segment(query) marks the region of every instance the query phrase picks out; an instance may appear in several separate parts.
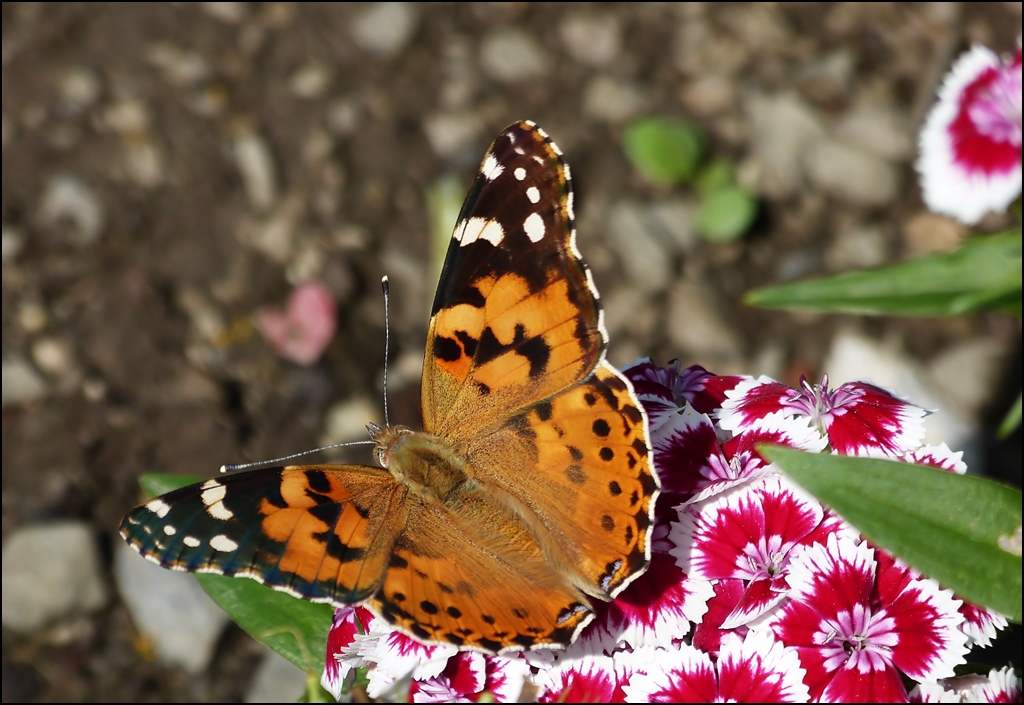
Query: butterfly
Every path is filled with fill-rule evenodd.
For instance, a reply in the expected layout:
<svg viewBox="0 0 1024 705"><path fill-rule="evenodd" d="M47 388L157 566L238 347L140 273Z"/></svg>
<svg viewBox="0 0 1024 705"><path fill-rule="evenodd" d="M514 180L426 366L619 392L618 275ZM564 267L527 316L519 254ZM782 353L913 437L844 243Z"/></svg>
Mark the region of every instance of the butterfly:
<svg viewBox="0 0 1024 705"><path fill-rule="evenodd" d="M422 433L400 426L369 426L380 467L325 464L262 469L227 475L163 495L132 510L121 523L122 538L146 558L171 569L248 577L297 597L338 606L362 602L386 621L415 638L495 653L570 644L593 617L591 599L611 600L647 569L658 480L653 469L647 419L629 381L605 360L608 338L593 276L577 250L570 171L553 141L535 124L524 120L505 129L488 149L458 217L432 307L421 384Z"/></svg>

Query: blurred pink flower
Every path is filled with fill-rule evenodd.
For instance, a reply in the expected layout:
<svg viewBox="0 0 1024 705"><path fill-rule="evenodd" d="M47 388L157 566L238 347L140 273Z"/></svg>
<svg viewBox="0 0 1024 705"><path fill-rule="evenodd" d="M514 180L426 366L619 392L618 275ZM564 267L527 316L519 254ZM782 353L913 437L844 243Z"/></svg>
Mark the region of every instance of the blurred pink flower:
<svg viewBox="0 0 1024 705"><path fill-rule="evenodd" d="M319 359L334 335L336 327L336 305L332 295L325 285L317 281L310 281L300 285L291 292L285 311L268 307L262 308L256 312L256 322L264 337L281 357L304 366L312 365Z"/></svg>
<svg viewBox="0 0 1024 705"><path fill-rule="evenodd" d="M1022 191L1022 56L1019 44L1013 55L1004 61L986 47L976 46L960 57L946 77L939 91L939 100L928 116L919 136L920 152L917 168L920 174L924 202L931 210L954 217L970 225L976 223L987 211L1003 211Z"/></svg>

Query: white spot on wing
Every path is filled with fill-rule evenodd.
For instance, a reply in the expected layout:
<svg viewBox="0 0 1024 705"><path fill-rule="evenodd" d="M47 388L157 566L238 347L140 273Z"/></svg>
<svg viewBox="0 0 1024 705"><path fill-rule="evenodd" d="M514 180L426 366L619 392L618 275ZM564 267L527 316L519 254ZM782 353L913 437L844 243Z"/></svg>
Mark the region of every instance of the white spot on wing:
<svg viewBox="0 0 1024 705"><path fill-rule="evenodd" d="M170 512L170 506L165 502L160 499L154 499L145 505L147 509L154 513L159 518L163 518Z"/></svg>
<svg viewBox="0 0 1024 705"><path fill-rule="evenodd" d="M198 548L201 544L200 540L192 536L185 536L182 541L188 547L193 548Z"/></svg>
<svg viewBox="0 0 1024 705"><path fill-rule="evenodd" d="M222 533L211 538L209 542L210 547L221 552L231 552L237 550L239 544Z"/></svg>
<svg viewBox="0 0 1024 705"><path fill-rule="evenodd" d="M564 176L567 182L571 181L570 169L568 164L563 164ZM557 152L560 154L562 152Z"/></svg>
<svg viewBox="0 0 1024 705"><path fill-rule="evenodd" d="M486 240L495 246L499 245L504 238L504 232L498 221L476 217L465 220L456 228L453 236L462 246L466 246L480 239Z"/></svg>
<svg viewBox="0 0 1024 705"><path fill-rule="evenodd" d="M539 214L534 213L527 217L523 224L525 232L530 241L535 243L540 241L545 236L545 227L543 219Z"/></svg>
<svg viewBox="0 0 1024 705"><path fill-rule="evenodd" d="M527 189L526 193L528 198L531 202L535 204L539 202L540 198L540 192L536 187L532 186Z"/></svg>
<svg viewBox="0 0 1024 705"><path fill-rule="evenodd" d="M527 173L525 169L521 167L517 167L514 172L515 178L519 181L523 181L525 178Z"/></svg>
<svg viewBox="0 0 1024 705"><path fill-rule="evenodd" d="M207 509L207 513L212 517L219 520L225 521L234 517L233 513L224 506L222 501L225 497L227 488L223 485L215 480L210 480L201 486L205 488L201 494L201 499Z"/></svg>
<svg viewBox="0 0 1024 705"><path fill-rule="evenodd" d="M567 215L570 220L574 220L574 194L571 190L567 195L566 207Z"/></svg>
<svg viewBox="0 0 1024 705"><path fill-rule="evenodd" d="M520 147L514 147L514 150L516 154L520 155L524 155L525 153L524 149Z"/></svg>
<svg viewBox="0 0 1024 705"><path fill-rule="evenodd" d="M492 153L488 153L486 156L481 168L481 174L490 181L494 181L504 170L504 167L497 160Z"/></svg>
<svg viewBox="0 0 1024 705"><path fill-rule="evenodd" d="M177 531L175 527L170 525L166 525L163 527L163 531L166 535L171 536L176 535Z"/></svg>

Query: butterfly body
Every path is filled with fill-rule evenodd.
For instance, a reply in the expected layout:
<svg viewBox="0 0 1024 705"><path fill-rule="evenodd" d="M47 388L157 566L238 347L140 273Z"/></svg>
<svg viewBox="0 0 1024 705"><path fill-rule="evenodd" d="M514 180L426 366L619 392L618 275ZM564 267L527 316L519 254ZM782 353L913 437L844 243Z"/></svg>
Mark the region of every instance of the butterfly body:
<svg viewBox="0 0 1024 705"><path fill-rule="evenodd" d="M646 569L650 558L650 528L659 485L652 469L646 417L627 380L603 359L607 343L597 289L576 248L570 173L554 143L531 122L509 126L488 150L456 225L431 313L421 393L423 431L370 425L381 469L356 465L294 466L229 475L154 499L129 513L122 524L122 536L145 557L172 569L246 576L306 599L340 605L363 601L385 619L415 637L493 652L569 644L592 618L590 599L610 600Z"/></svg>

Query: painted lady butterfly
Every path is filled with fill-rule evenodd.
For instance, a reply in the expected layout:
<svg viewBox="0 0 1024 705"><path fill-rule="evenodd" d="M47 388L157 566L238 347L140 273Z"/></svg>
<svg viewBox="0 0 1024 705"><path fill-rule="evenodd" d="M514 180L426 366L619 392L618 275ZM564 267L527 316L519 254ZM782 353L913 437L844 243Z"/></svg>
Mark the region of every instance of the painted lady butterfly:
<svg viewBox="0 0 1024 705"><path fill-rule="evenodd" d="M413 636L492 652L570 644L592 617L589 597L609 601L646 570L650 559L652 517L659 484L652 467L646 416L627 379L605 361L607 335L593 276L576 249L570 172L554 142L530 121L509 126L490 147L464 203L443 268L430 319L421 389L423 433L400 427L370 427L382 469L356 465L291 466L231 474L170 493L134 509L122 522L121 535L146 558L171 569L248 577L301 598L340 605L363 601L384 619Z"/></svg>

